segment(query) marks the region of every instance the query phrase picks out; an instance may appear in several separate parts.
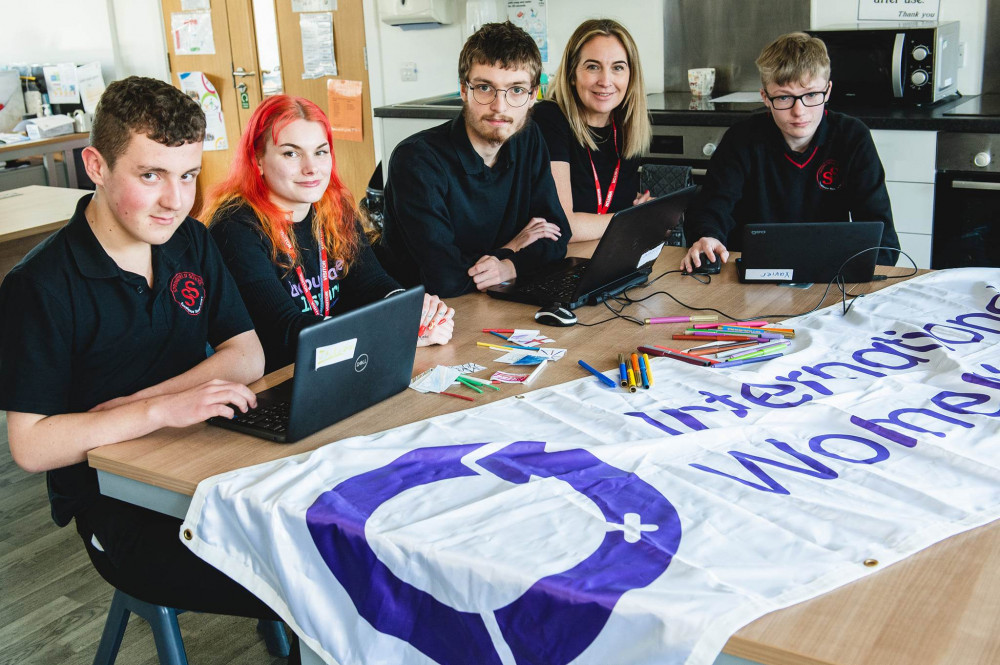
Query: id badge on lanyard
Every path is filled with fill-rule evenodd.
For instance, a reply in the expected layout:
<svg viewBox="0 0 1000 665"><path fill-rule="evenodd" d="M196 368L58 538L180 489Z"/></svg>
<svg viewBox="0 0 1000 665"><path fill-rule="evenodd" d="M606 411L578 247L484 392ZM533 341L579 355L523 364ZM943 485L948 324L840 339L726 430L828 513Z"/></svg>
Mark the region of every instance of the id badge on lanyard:
<svg viewBox="0 0 1000 665"><path fill-rule="evenodd" d="M614 195L619 174L621 162L617 144L617 129L613 118L612 120L613 134L613 141L618 159L608 191L606 199L602 200L602 190L597 172L592 157L590 149L588 147L588 155L592 167L592 171L594 176L597 199L597 214L606 214L610 208L611 203Z"/></svg>
<svg viewBox="0 0 1000 665"><path fill-rule="evenodd" d="M331 296L330 294L327 250L325 246L324 235L321 230L318 240L320 249L320 265L322 313L311 292L310 286L306 279L301 265L297 264L295 268L301 289L314 315L318 316L329 317ZM286 231L282 229L279 234L289 256L293 255L294 250Z"/></svg>

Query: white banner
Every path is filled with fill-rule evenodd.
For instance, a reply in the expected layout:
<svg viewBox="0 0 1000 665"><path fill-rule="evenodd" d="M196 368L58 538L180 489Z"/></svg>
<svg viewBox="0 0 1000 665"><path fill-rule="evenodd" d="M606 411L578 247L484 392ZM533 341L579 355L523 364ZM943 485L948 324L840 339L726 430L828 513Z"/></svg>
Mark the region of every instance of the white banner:
<svg viewBox="0 0 1000 665"><path fill-rule="evenodd" d="M194 532L190 548L268 602L327 663L627 665L710 664L734 631L767 612L800 602L888 566L938 541L1000 517L1000 270L964 269L929 274L860 299L846 317L837 306L789 322L797 331L788 355L771 362L721 370L653 358L655 386L633 394L607 387L591 377L366 437L347 439L306 454L215 477L200 484L183 527Z"/></svg>

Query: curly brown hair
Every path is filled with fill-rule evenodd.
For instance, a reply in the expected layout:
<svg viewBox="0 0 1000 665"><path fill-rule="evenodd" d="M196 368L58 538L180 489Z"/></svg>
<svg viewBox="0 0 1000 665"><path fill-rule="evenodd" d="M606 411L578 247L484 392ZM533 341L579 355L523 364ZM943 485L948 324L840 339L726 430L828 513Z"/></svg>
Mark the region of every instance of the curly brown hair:
<svg viewBox="0 0 1000 665"><path fill-rule="evenodd" d="M460 84L464 86L472 66L477 64L492 66L498 65L503 69L527 71L530 75L532 88L536 89L539 85L542 65L540 52L533 38L524 30L507 20L502 23L491 23L485 24L467 40L460 54L458 70Z"/></svg>
<svg viewBox="0 0 1000 665"><path fill-rule="evenodd" d="M89 142L100 154L109 166L113 168L115 162L127 149L133 132L141 134L158 143L171 147L203 141L206 127L205 115L198 102L171 85L160 80L146 77L132 76L110 83L101 97L96 109Z"/></svg>

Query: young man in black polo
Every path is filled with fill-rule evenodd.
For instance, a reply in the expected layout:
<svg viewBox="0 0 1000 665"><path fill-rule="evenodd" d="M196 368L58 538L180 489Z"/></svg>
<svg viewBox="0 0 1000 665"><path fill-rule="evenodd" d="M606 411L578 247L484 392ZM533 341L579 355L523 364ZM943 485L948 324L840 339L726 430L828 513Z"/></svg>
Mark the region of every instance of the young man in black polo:
<svg viewBox="0 0 1000 665"><path fill-rule="evenodd" d="M383 241L395 257L394 276L406 286L422 282L428 291L446 298L486 288L530 273L550 262L563 258L571 232L556 191L545 141L528 117L540 79L541 57L534 40L521 29L508 22L487 24L469 38L460 54L459 73L463 111L457 119L417 134L400 143L391 158L385 195L386 221Z"/></svg>
<svg viewBox="0 0 1000 665"><path fill-rule="evenodd" d="M761 98L769 111L734 125L724 136L712 158L702 191L685 216L686 237L696 239L681 263L683 271L699 266L702 252L713 262L718 255L726 263L730 249L740 250L743 228L747 223L881 221L884 225L881 247L876 258L879 264L894 265L898 256L899 242L894 228L884 171L869 131L859 120L824 108L832 89L830 62L824 42L801 32L781 36L764 49L756 62L762 80Z"/></svg>
<svg viewBox="0 0 1000 665"><path fill-rule="evenodd" d="M174 608L275 619L274 613L251 593L191 553L179 540L180 520L100 495L95 471L86 462L87 450L138 437L163 427L183 427L254 405L255 397L245 384L262 376L264 355L238 292L204 226L187 216L194 202L196 178L200 170L205 120L198 104L168 84L154 79L132 77L110 84L97 106L90 145L83 152L84 165L97 190L80 201L70 223L30 252L4 279L0 292L0 409L6 410L10 450L16 463L29 472L46 471L53 519L62 527L73 521L97 570L112 585L141 600ZM206 358L206 342L216 351Z"/></svg>

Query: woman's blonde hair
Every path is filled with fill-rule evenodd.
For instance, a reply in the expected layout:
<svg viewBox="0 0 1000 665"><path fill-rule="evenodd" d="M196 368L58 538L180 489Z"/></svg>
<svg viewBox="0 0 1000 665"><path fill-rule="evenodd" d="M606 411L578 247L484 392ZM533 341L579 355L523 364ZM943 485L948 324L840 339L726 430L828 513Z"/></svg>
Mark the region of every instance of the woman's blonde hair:
<svg viewBox="0 0 1000 665"><path fill-rule="evenodd" d="M560 64L549 87L548 97L558 105L566 118L577 141L592 150L598 149L593 134L586 124L582 104L575 90L576 70L580 62L580 54L585 44L596 36L611 36L617 38L627 53L630 78L622 103L613 110L613 117L622 134L622 157L635 158L647 152L653 136L647 106L644 83L638 50L632 37L622 25L612 19L592 19L584 22L578 27L568 41Z"/></svg>

